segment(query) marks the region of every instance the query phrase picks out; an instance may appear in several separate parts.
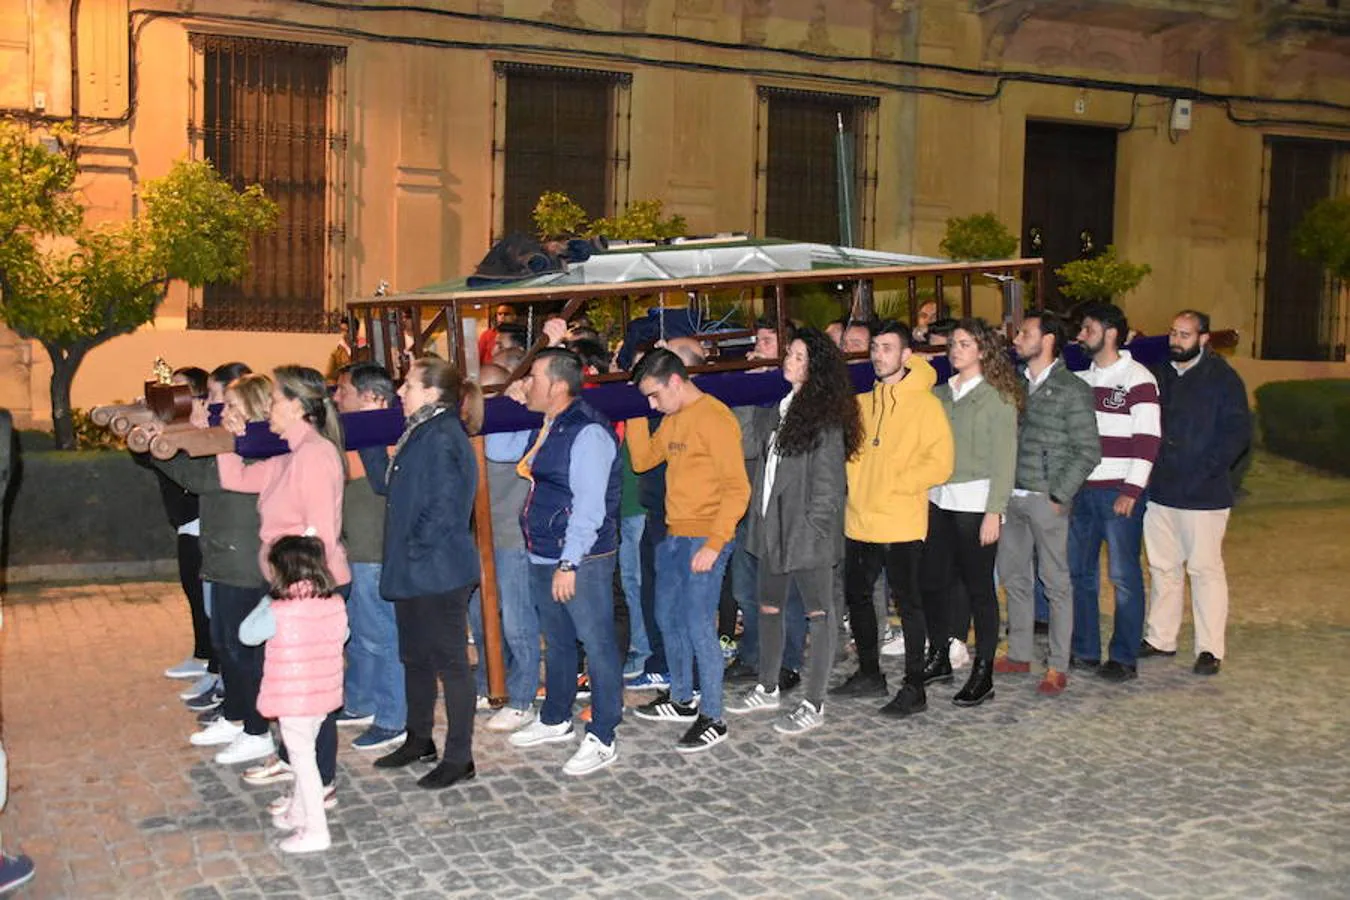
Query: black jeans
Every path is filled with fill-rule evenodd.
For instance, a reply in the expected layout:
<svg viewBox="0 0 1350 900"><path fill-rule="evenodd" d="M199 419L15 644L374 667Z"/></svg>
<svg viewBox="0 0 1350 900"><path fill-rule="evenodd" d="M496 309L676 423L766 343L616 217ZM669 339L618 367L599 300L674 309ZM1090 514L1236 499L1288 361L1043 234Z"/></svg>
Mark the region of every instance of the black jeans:
<svg viewBox="0 0 1350 900"><path fill-rule="evenodd" d="M873 596L876 580L884 565L891 594L898 603L906 654L905 669L907 676L920 674L923 668L924 642L932 621L926 622L918 581L920 561L924 551L924 541L872 543L846 539L845 556L845 596L849 614L850 627L859 660L859 669L865 673L874 674L880 672L877 622Z"/></svg>
<svg viewBox="0 0 1350 900"><path fill-rule="evenodd" d="M409 740L432 739L438 679L443 685L448 726L442 761L465 764L472 761L472 742L476 701L476 687L468 656L468 601L476 585L471 584L446 593L395 601L400 656L404 664L407 705L407 730Z"/></svg>
<svg viewBox="0 0 1350 900"><path fill-rule="evenodd" d="M665 653L664 643L655 613L656 569L655 563L656 547L666 537L666 526L663 517L648 515L640 545L640 553L642 573L641 596L642 613L651 653L645 664L645 673L668 675L669 668Z"/></svg>
<svg viewBox="0 0 1350 900"><path fill-rule="evenodd" d="M212 672L219 671L212 647L209 619L206 613L201 576L202 557L199 536L180 533L177 537L177 561L180 584L188 601L193 632L193 657L208 660L208 670Z"/></svg>
<svg viewBox="0 0 1350 900"><path fill-rule="evenodd" d="M210 619L210 633L219 654L220 672L225 692L222 714L229 721L243 721L245 732L251 735L262 735L268 733L268 722L257 712L257 700L263 672L264 646L247 646L239 640L239 626L267 592L264 586L245 588L213 581L212 590L212 615Z"/></svg>
<svg viewBox="0 0 1350 900"><path fill-rule="evenodd" d="M994 570L997 554L997 542L981 547L979 533L984 513L947 511L929 503L929 528L920 578L928 624L928 635L933 646L942 646L962 623L953 621L953 587L958 581L964 587L975 626L977 659L993 660L999 639L999 612L994 583Z"/></svg>

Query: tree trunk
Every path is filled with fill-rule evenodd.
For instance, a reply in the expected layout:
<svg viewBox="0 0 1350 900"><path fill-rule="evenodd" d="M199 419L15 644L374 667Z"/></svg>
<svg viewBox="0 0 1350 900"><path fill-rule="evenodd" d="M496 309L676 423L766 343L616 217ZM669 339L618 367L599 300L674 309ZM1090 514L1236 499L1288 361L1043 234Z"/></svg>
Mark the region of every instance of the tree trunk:
<svg viewBox="0 0 1350 900"><path fill-rule="evenodd" d="M77 448L71 404L71 391L75 374L85 354L81 351L65 351L61 348L45 345L53 366L50 386L50 394L55 442L56 450L73 450Z"/></svg>

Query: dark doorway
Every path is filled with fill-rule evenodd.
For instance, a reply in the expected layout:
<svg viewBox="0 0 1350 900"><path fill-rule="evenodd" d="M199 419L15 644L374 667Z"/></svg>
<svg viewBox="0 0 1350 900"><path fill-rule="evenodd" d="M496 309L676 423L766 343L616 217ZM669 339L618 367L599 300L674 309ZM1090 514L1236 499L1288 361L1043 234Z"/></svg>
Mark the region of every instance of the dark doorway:
<svg viewBox="0 0 1350 900"><path fill-rule="evenodd" d="M1060 282L1053 270L1072 260L1094 256L1104 251L1113 239L1114 198L1117 132L1113 129L1028 120L1026 130L1023 195L1022 236L1023 255L1044 257L1046 268L1044 305L1063 310L1069 303L1060 292Z"/></svg>
<svg viewBox="0 0 1350 900"><path fill-rule="evenodd" d="M1286 139L1268 139L1268 178L1266 184L1266 248L1262 290L1263 301L1261 358L1270 359L1301 360L1345 359L1344 343L1331 341L1334 323L1328 320L1335 305L1329 302L1329 288L1322 266L1299 256L1293 249L1292 233L1311 206L1331 195L1338 145L1328 142Z"/></svg>

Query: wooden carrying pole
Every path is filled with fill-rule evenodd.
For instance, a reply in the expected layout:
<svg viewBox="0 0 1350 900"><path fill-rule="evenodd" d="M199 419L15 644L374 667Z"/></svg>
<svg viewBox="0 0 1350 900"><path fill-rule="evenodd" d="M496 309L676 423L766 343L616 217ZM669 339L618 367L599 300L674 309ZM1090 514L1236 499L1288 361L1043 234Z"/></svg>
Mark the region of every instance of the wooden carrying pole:
<svg viewBox="0 0 1350 900"><path fill-rule="evenodd" d="M189 424L168 426L150 442L149 451L156 459L165 460L172 458L178 451L185 451L190 457L201 457L233 452L235 447L235 436L224 427L216 426L203 429Z"/></svg>
<svg viewBox="0 0 1350 900"><path fill-rule="evenodd" d="M506 676L502 649L502 633L495 561L490 499L484 436L471 437L478 468L478 479L474 505L474 516L481 570L480 596L484 643L480 650L480 663L486 666L489 697L494 703L507 701Z"/></svg>

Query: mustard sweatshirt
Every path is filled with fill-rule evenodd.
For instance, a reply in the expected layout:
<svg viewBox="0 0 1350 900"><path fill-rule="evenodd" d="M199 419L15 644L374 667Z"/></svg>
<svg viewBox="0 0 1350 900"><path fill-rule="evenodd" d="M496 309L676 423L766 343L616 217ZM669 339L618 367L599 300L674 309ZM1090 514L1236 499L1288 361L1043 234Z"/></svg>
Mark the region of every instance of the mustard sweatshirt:
<svg viewBox="0 0 1350 900"><path fill-rule="evenodd" d="M678 412L665 417L652 435L646 418L629 419L626 425L626 437L634 470L642 473L664 462L668 464L666 475L666 521L671 535L706 538L705 547L719 551L734 535L736 525L748 507L750 490L741 443L741 430L734 414L720 400L705 394Z"/></svg>
<svg viewBox="0 0 1350 900"><path fill-rule="evenodd" d="M926 360L912 355L906 366L910 373L894 386L876 382L869 393L857 395L864 428L864 440L858 455L847 463L848 494L845 518L845 533L847 538L868 543L891 543L925 540L928 527L928 489L949 480L954 460L953 436L946 413L931 389L936 381L936 372Z"/></svg>

